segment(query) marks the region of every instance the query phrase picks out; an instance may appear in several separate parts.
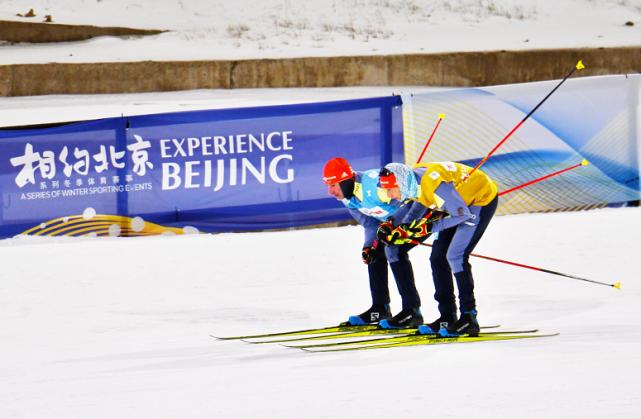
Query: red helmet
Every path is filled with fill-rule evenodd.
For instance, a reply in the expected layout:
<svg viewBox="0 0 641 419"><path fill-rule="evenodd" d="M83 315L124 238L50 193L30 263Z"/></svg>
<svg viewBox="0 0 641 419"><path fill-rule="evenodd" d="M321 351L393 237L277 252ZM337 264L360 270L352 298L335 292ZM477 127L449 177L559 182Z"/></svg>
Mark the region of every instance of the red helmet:
<svg viewBox="0 0 641 419"><path fill-rule="evenodd" d="M340 182L344 180L352 178L354 176L354 172L348 162L342 158L338 157L332 159L325 164L323 175L323 179L326 185Z"/></svg>
<svg viewBox="0 0 641 419"><path fill-rule="evenodd" d="M380 169L379 177L380 183L382 188L387 189L391 189L399 187L394 173L384 167Z"/></svg>

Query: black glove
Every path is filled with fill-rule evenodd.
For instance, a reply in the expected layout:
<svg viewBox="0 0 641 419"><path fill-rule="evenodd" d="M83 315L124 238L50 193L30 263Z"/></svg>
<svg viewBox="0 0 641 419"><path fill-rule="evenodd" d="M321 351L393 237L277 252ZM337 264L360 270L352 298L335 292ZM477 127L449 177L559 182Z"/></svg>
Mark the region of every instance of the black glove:
<svg viewBox="0 0 641 419"><path fill-rule="evenodd" d="M363 262L367 265L372 264L376 262L377 258L375 247L376 246L365 246L362 250L362 258Z"/></svg>
<svg viewBox="0 0 641 419"><path fill-rule="evenodd" d="M378 230L377 231L377 240L382 242L387 245L390 244L386 241L391 234L394 228L392 223L389 221L385 222L380 225Z"/></svg>
<svg viewBox="0 0 641 419"><path fill-rule="evenodd" d="M377 233L378 239L388 245L400 245L415 239L427 237L431 234L432 223L428 222L426 218L422 218L409 223L401 223L390 231L389 227L381 225Z"/></svg>
<svg viewBox="0 0 641 419"><path fill-rule="evenodd" d="M424 218L430 223L441 219L449 217L448 213L442 211L434 210L435 211L428 212L425 216Z"/></svg>
<svg viewBox="0 0 641 419"><path fill-rule="evenodd" d="M428 237L431 233L433 224L430 220L430 218L422 218L424 219L415 220L409 225L405 224L406 228L402 230L409 232L408 233L408 237L413 238L419 238Z"/></svg>

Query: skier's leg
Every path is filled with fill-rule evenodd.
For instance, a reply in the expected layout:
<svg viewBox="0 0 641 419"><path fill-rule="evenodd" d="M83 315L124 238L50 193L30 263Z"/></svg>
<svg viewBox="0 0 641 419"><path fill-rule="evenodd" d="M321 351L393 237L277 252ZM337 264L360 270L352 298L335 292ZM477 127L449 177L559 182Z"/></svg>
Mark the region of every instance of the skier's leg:
<svg viewBox="0 0 641 419"><path fill-rule="evenodd" d="M390 297L388 283L388 261L386 255L385 246L383 243L379 243L376 248L376 254L377 258L375 262L368 265L368 270L370 287L373 305L389 305L390 301Z"/></svg>
<svg viewBox="0 0 641 419"><path fill-rule="evenodd" d="M416 288L414 273L408 252L417 245L411 244L387 246L385 251L397 285L400 294L402 298L403 309L419 308L421 305L420 297Z"/></svg>
<svg viewBox="0 0 641 419"><path fill-rule="evenodd" d="M498 195L491 203L483 207L473 206L469 207L476 218L471 222L467 222L457 226L452 242L448 250L447 257L450 266L456 278L459 294L460 310L462 314L476 309L476 303L474 295L474 281L472 273L472 268L469 262L469 257L473 250L480 240L487 228L495 212L498 205Z"/></svg>
<svg viewBox="0 0 641 419"><path fill-rule="evenodd" d="M435 290L434 298L438 303L438 309L442 316L452 314L456 315L456 302L452 275L452 271L448 262L447 257L448 249L457 228L451 228L439 232L437 239L434 240L430 259Z"/></svg>

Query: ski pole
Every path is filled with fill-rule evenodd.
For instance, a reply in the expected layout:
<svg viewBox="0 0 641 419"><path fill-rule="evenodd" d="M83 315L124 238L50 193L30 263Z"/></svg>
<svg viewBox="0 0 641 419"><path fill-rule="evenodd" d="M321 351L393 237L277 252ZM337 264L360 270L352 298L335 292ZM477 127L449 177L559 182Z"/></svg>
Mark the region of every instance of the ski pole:
<svg viewBox="0 0 641 419"><path fill-rule="evenodd" d="M584 159L582 163L576 165L540 178L529 182L524 184L502 192L497 195L501 196L507 194L514 191L530 185L541 181L551 177L573 169L582 166L589 164L587 160Z"/></svg>
<svg viewBox="0 0 641 419"><path fill-rule="evenodd" d="M467 177L468 177L484 163L524 122L551 96L576 70L580 70L585 68L581 61L579 61L569 74L544 98L513 130L488 154L485 158L474 167Z"/></svg>
<svg viewBox="0 0 641 419"><path fill-rule="evenodd" d="M432 133L423 150L416 164L420 163L421 160L433 137L440 123L443 119L444 117L444 113L443 115L442 113L438 115L439 119Z"/></svg>
<svg viewBox="0 0 641 419"><path fill-rule="evenodd" d="M610 284L579 277L550 270L545 269L517 263L503 260L486 256L471 253L470 256L481 258L494 261L511 265L525 268L556 275L578 280L609 286L620 290L620 283ZM419 242L412 240L405 240L410 243L418 245L433 247L433 245Z"/></svg>

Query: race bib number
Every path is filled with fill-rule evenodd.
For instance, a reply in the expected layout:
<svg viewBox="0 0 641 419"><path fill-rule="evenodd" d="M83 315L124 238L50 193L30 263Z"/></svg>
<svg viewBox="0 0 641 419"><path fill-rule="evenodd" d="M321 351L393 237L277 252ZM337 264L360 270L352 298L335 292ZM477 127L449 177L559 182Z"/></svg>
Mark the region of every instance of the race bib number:
<svg viewBox="0 0 641 419"><path fill-rule="evenodd" d="M380 218L384 219L389 213L390 212L386 211L379 207L375 207L373 208L359 208L359 211L364 214L371 217Z"/></svg>

